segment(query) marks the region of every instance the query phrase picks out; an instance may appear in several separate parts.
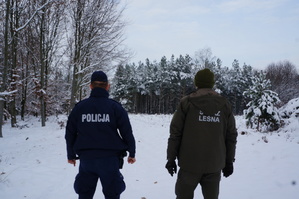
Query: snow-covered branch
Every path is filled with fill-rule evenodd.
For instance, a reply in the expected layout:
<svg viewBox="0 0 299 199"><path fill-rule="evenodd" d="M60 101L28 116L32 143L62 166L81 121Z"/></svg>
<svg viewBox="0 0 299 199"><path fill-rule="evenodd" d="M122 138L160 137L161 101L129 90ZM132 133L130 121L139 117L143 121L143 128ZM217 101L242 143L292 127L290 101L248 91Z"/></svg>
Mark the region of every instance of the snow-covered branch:
<svg viewBox="0 0 299 199"><path fill-rule="evenodd" d="M9 91L0 92L0 97L7 96L11 95L17 92L17 90L12 90L14 91L11 91L7 92Z"/></svg>
<svg viewBox="0 0 299 199"><path fill-rule="evenodd" d="M37 13L49 4L56 1L60 1L58 0L48 0L45 4L38 8L28 20L24 25L20 27L15 30L17 32L25 28L32 20L37 14Z"/></svg>

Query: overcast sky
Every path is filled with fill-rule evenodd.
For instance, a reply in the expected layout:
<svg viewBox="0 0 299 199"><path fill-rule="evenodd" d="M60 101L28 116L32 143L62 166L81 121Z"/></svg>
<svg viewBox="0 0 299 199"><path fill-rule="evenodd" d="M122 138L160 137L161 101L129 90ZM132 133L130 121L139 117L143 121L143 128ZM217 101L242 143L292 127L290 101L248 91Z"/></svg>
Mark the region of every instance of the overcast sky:
<svg viewBox="0 0 299 199"><path fill-rule="evenodd" d="M184 55L189 54L192 58L196 51L206 48L211 48L213 55L222 60L224 66L231 66L234 59L238 59L241 66L245 63L255 68L264 69L268 64L279 61L288 60L294 64L299 68L299 0L121 0L128 5L124 13L124 19L129 22L125 32L126 38L125 44L135 53L135 57L130 61L136 63L140 61L144 62L146 58L159 61L164 55L169 60L173 53L176 59L179 55Z"/></svg>

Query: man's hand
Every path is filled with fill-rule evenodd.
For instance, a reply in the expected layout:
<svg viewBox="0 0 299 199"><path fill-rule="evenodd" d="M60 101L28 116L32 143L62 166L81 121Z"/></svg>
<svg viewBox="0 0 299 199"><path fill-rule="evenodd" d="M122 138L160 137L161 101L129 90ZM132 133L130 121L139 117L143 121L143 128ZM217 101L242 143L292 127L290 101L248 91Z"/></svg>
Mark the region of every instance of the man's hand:
<svg viewBox="0 0 299 199"><path fill-rule="evenodd" d="M226 177L230 176L233 172L234 170L233 163L229 162L227 162L225 168L221 171L223 172L223 176Z"/></svg>
<svg viewBox="0 0 299 199"><path fill-rule="evenodd" d="M171 176L173 176L173 174L177 172L177 166L175 162L175 160L168 160L165 167L167 169Z"/></svg>
<svg viewBox="0 0 299 199"><path fill-rule="evenodd" d="M70 164L74 164L72 165L76 166L76 160L74 159L72 160L68 160L69 165Z"/></svg>
<svg viewBox="0 0 299 199"><path fill-rule="evenodd" d="M130 164L132 164L136 162L136 159L131 157L128 157L127 162Z"/></svg>

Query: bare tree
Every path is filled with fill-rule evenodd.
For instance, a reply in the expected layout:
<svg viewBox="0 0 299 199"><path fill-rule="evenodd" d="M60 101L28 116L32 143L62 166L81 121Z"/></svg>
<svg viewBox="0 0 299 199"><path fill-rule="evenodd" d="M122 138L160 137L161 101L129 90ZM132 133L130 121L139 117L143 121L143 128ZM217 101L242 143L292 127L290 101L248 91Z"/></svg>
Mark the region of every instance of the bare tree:
<svg viewBox="0 0 299 199"><path fill-rule="evenodd" d="M0 115L1 125L2 125L5 107L6 107L8 111L6 115L11 118L11 126L14 127L16 126L16 114L17 116L16 107L16 96L18 80L17 70L18 64L18 56L17 58L18 52L18 33L17 29L18 29L22 11L22 6L20 1L9 0L4 3L6 4L1 4L1 8L5 8L5 20L2 20L4 36L4 42L3 59L2 76L2 80L1 91L3 97L0 103Z"/></svg>
<svg viewBox="0 0 299 199"><path fill-rule="evenodd" d="M273 63L268 65L265 71L266 72L266 76L271 82L272 87L271 90L275 91L279 96L282 103L283 104L287 103L290 100L294 98L299 97L299 91L298 87L299 83L299 76L297 71L295 65L291 63L292 62L285 60L287 61L282 61L277 63Z"/></svg>
<svg viewBox="0 0 299 199"><path fill-rule="evenodd" d="M1 41L1 51L3 48L3 52L0 55L2 54L3 55L3 59L1 56L1 58L3 61L1 65L2 84L0 86L0 94L1 92L0 101L0 137L3 137L2 131L2 127L4 114L4 109L5 97L4 93L6 89L7 85L7 78L8 58L8 42L9 38L8 37L9 19L10 1L6 1L6 3L5 5L3 1L0 9L5 11L5 19L2 27L4 27L2 31L0 32L3 32L4 39L2 40Z"/></svg>
<svg viewBox="0 0 299 199"><path fill-rule="evenodd" d="M22 119L24 117L25 111L25 106L30 103L29 107L34 107L29 110L37 116L40 112L41 121L41 125L45 126L46 119L47 105L50 99L47 90L50 73L55 61L56 52L59 46L60 33L59 35L59 26L63 16L64 6L65 4L61 1L44 0L42 1L33 1L27 2L28 4L26 8L26 14L24 14L23 25L19 30L27 30L22 32L22 39L20 42L22 46L19 57L19 62L21 62L21 68L22 86L20 90L21 112ZM28 96L30 100L27 100Z"/></svg>
<svg viewBox="0 0 299 199"><path fill-rule="evenodd" d="M39 1L35 0L31 1L19 0L9 0L5 2L6 19L1 21L3 25L3 35L5 35L3 43L4 47L3 53L5 58L3 62L2 79L4 83L0 86L2 95L6 91L7 96L4 101L0 102L0 118L2 118L6 106L11 120L11 124L14 128L17 122L16 118L17 110L21 110L21 115L24 119L25 109L27 102L28 93L36 95L29 102L40 109L42 126L45 126L47 95L47 86L49 73L55 54L58 45L59 31L59 24L63 15L64 7L64 1L59 1L47 0ZM4 8L4 4L1 4L1 8ZM37 103L35 99L40 99ZM36 109L34 112L37 113Z"/></svg>
<svg viewBox="0 0 299 199"><path fill-rule="evenodd" d="M15 31L19 28L19 23L21 16L22 10L22 6L21 2L17 1L13 1L11 2L10 23L10 35L11 39L10 50L11 61L10 68L10 81L9 88L8 88L10 92L13 92L13 94L9 96L8 101L9 108L11 120L11 125L12 127L16 127L17 120L16 117L17 114L16 109L16 93L13 91L17 91L17 84L18 76L17 72L18 62L18 51L19 43L18 45L19 35L19 31Z"/></svg>
<svg viewBox="0 0 299 199"><path fill-rule="evenodd" d="M126 23L121 19L124 7L119 7L119 1L101 0L79 0L75 1L51 0L34 0L30 1L24 0L9 0L0 2L0 9L2 14L0 18L0 79L0 137L2 137L2 128L3 118L10 118L12 126L16 126L16 115L20 113L23 120L26 113L37 116L41 114L41 122L44 127L47 114L61 113L61 107L69 106L69 98L65 97L61 100L61 92L66 96L71 96L72 106L79 100L86 96L87 90L84 88L92 71L101 69L108 71L118 64L126 61L129 56L127 49L123 48L122 44L124 40L123 33ZM73 90L68 94L69 88L65 90L60 88L66 86L66 81ZM65 62L69 67L66 75L63 67ZM67 29L61 28L62 22L66 22ZM54 103L55 100L62 103ZM63 55L66 49L67 54Z"/></svg>
<svg viewBox="0 0 299 199"><path fill-rule="evenodd" d="M89 79L90 73L96 69L108 70L112 63L126 59L126 54L124 50L120 48L123 41L123 31L126 23L121 19L124 8L118 8L119 1L103 0L79 0L77 1L70 1L70 9L71 13L70 18L72 22L73 40L69 41L70 47L68 48L73 50L70 53L70 60L71 68L73 72L72 76L70 105L71 109L75 104L77 100L81 100L86 94L86 90L84 88Z"/></svg>
<svg viewBox="0 0 299 199"><path fill-rule="evenodd" d="M215 55L214 57L211 48L207 47L209 48L204 48L199 50L195 52L194 63L195 61L196 68L202 69L205 68L209 68L213 67L213 64L215 64L217 59Z"/></svg>
<svg viewBox="0 0 299 199"><path fill-rule="evenodd" d="M53 2L46 0L42 0L40 7L42 12L38 15L39 17L37 25L38 29L37 30L39 37L39 54L40 74L40 88L39 92L40 106L41 122L42 126L45 126L46 118L46 107L48 99L48 93L47 93L49 73L50 68L53 61L53 55L55 55L55 51L57 50L59 38L59 25L61 21L62 15L63 17L64 4L60 2Z"/></svg>

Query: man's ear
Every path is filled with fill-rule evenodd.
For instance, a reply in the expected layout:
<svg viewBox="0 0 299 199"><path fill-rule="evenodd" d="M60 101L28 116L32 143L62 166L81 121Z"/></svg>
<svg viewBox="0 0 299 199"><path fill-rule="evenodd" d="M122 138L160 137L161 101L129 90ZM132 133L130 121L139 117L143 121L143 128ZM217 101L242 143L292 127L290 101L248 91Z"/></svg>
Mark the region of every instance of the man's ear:
<svg viewBox="0 0 299 199"><path fill-rule="evenodd" d="M93 87L91 83L89 86L92 91Z"/></svg>
<svg viewBox="0 0 299 199"><path fill-rule="evenodd" d="M106 90L109 91L110 87L110 86L109 82L106 87Z"/></svg>

